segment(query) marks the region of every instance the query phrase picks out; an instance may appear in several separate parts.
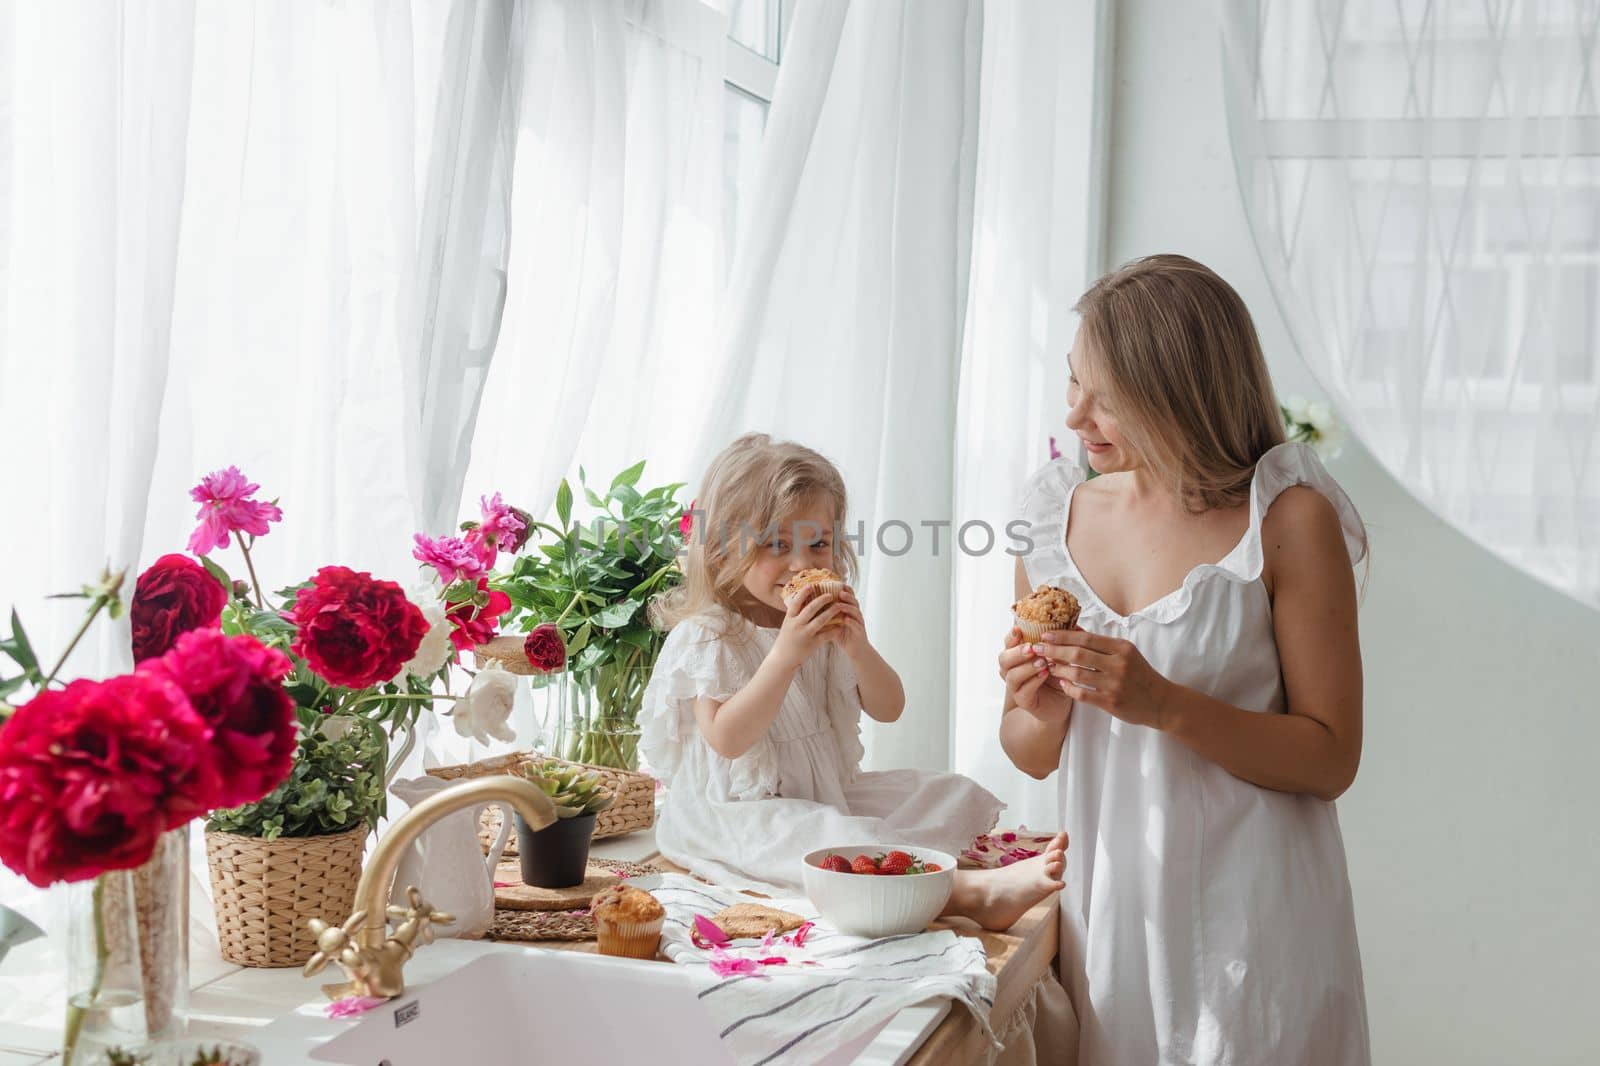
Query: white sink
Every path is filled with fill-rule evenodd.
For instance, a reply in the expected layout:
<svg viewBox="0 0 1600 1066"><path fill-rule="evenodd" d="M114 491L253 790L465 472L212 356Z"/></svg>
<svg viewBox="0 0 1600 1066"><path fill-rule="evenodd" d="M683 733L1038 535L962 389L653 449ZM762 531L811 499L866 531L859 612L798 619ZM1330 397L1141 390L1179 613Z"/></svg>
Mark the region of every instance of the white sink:
<svg viewBox="0 0 1600 1066"><path fill-rule="evenodd" d="M687 972L668 963L635 961L518 945L443 941L422 949L407 965L408 993L358 1017L329 1021L314 1002L251 1033L248 1040L262 1050L264 1066L301 1062L321 1062L365 1066L437 1066L454 1063L494 1066L539 1062L617 1064L645 1057L652 1063L730 1064L735 1061L718 1037L716 1024L701 1006ZM946 1001L937 1010L913 1008L888 1024L896 1033L881 1033L881 1025L832 1054L824 1062L901 1061L949 1008ZM861 1054L876 1040L890 1055ZM327 979L342 977L331 967Z"/></svg>

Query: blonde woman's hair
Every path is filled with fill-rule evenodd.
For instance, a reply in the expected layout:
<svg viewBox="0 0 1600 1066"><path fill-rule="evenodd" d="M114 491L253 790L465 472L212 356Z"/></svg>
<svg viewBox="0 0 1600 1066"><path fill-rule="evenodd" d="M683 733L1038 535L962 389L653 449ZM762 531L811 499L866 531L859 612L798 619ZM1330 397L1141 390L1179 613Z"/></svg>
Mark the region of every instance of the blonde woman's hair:
<svg viewBox="0 0 1600 1066"><path fill-rule="evenodd" d="M687 618L719 606L737 615L747 599L742 583L765 539L808 501L820 497L827 500L836 528L822 531L833 537L835 569L847 582L854 579L857 563L851 541L837 534L848 507L843 477L832 463L814 450L792 442L777 442L766 434L752 433L739 437L715 458L703 478L693 506L694 516L683 565L684 581L652 602L651 618L659 628L668 629Z"/></svg>
<svg viewBox="0 0 1600 1066"><path fill-rule="evenodd" d="M1087 358L1109 409L1117 416L1123 435L1160 478L1169 484L1192 512L1246 503L1257 460L1286 439L1279 407L1252 318L1237 292L1208 267L1181 255L1161 254L1135 260L1096 281L1077 302Z"/></svg>

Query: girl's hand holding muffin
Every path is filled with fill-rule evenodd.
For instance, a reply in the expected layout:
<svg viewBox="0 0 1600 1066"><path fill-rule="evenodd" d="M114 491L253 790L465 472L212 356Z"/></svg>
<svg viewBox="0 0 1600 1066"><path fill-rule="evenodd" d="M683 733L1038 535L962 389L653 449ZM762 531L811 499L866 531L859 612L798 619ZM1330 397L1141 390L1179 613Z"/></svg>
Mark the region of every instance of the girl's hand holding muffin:
<svg viewBox="0 0 1600 1066"><path fill-rule="evenodd" d="M839 592L824 592L813 583L798 589L794 595L786 597L787 608L782 621L779 635L769 654L770 658L789 668L797 669L819 649L833 638L834 628L847 605L843 603Z"/></svg>

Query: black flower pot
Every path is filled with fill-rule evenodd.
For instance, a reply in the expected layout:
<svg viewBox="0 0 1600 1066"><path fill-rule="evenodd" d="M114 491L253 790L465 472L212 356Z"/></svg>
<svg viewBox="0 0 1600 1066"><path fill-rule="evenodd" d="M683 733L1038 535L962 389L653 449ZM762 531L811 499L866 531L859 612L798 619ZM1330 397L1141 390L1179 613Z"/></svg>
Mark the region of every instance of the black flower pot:
<svg viewBox="0 0 1600 1066"><path fill-rule="evenodd" d="M586 876L589 851L597 815L591 814L557 820L546 828L534 831L519 813L515 818L522 880L529 885L546 888L565 888L581 884Z"/></svg>

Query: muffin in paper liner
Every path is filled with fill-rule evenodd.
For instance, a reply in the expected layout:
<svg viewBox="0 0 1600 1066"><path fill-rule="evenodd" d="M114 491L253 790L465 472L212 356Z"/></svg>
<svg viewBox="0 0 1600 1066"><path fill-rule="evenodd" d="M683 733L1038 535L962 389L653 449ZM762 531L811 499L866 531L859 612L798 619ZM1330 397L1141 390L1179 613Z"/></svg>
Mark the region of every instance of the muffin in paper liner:
<svg viewBox="0 0 1600 1066"><path fill-rule="evenodd" d="M1067 631L1073 628L1071 624L1064 625L1051 623L1043 623L1026 620L1016 616L1014 623L1026 642L1038 642L1047 632L1058 631Z"/></svg>
<svg viewBox="0 0 1600 1066"><path fill-rule="evenodd" d="M615 885L596 895L589 909L596 928L599 953L613 956L651 960L657 957L661 932L666 911L654 897L640 889L624 885Z"/></svg>
<svg viewBox="0 0 1600 1066"><path fill-rule="evenodd" d="M783 597L786 607L805 587L816 587L818 595L839 595L846 587L845 581L832 571L824 569L808 569L799 572L787 583L783 591ZM843 619L837 618L829 623L829 627L844 624Z"/></svg>
<svg viewBox="0 0 1600 1066"><path fill-rule="evenodd" d="M646 922L621 922L609 921L597 917L595 921L599 954L647 960L656 960L659 950L659 944L664 918Z"/></svg>
<svg viewBox="0 0 1600 1066"><path fill-rule="evenodd" d="M1072 593L1054 586L1040 585L1028 596L1012 605L1015 624L1026 641L1038 641L1046 632L1071 630L1076 624L1081 610L1080 604Z"/></svg>

